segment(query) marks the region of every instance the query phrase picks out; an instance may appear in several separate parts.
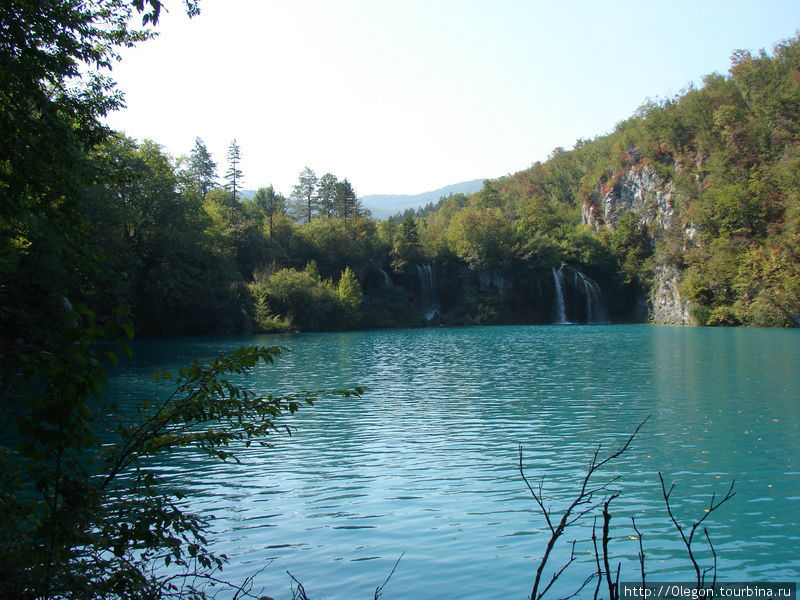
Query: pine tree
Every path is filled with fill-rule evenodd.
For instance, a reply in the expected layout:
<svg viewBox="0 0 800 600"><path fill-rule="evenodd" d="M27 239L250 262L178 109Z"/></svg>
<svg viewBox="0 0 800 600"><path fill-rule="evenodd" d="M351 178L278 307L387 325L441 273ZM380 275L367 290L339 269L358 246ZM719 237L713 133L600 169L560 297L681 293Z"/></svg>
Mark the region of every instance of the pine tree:
<svg viewBox="0 0 800 600"><path fill-rule="evenodd" d="M337 216L343 218L346 224L348 217L358 218L361 205L352 186L352 185L346 177L345 179L337 184L336 189L335 206Z"/></svg>
<svg viewBox="0 0 800 600"><path fill-rule="evenodd" d="M268 216L269 222L269 238L272 239L273 235L273 231L274 217L278 214L283 212L285 208L285 198L279 194L276 193L272 185L265 188L259 188L255 194L254 199L256 206Z"/></svg>
<svg viewBox="0 0 800 600"><path fill-rule="evenodd" d="M225 177L227 181L226 189L232 193L234 201L237 201L243 175L239 166L241 158L239 146L234 138L228 150L227 157L229 164Z"/></svg>
<svg viewBox="0 0 800 600"><path fill-rule="evenodd" d="M318 202L317 190L318 180L313 170L306 166L299 176L298 184L294 186L291 196L294 202L294 212L298 220L306 219L306 223L310 223L314 212L318 209L317 200Z"/></svg>
<svg viewBox="0 0 800 600"><path fill-rule="evenodd" d="M391 259L391 266L397 273L406 270L411 266L420 262L422 256L417 223L414 217L409 214L405 218L400 225L394 239L390 253Z"/></svg>
<svg viewBox="0 0 800 600"><path fill-rule="evenodd" d="M195 140L195 145L190 155L188 172L200 196L204 199L210 188L215 185L217 177L216 164L213 160L202 139L198 137Z"/></svg>
<svg viewBox="0 0 800 600"><path fill-rule="evenodd" d="M318 196L318 202L320 211L324 216L329 218L335 214L336 196L338 181L337 177L331 173L327 173L319 179Z"/></svg>

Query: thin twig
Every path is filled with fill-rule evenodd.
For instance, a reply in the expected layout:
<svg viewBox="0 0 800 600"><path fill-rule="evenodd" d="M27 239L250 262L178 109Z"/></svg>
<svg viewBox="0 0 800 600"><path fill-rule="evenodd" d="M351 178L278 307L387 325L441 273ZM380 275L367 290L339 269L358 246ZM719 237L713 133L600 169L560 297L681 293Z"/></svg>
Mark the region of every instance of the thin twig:
<svg viewBox="0 0 800 600"><path fill-rule="evenodd" d="M575 545L577 541L573 540L570 555L570 557L567 561L558 571L554 573L550 580L541 593L539 597L543 597L547 592L550 588L557 580L567 567L574 562L576 558L575 553Z"/></svg>
<svg viewBox="0 0 800 600"><path fill-rule="evenodd" d="M616 585L612 579L611 574L608 554L609 532L609 526L611 518L608 508L610 504L618 495L612 495L603 503L603 532L602 543L604 570L609 592L609 600L615 600L618 595L616 591Z"/></svg>
<svg viewBox="0 0 800 600"><path fill-rule="evenodd" d="M637 535L639 547L639 557L641 578L641 582L642 590L646 589L646 585L645 578L646 580L645 563L645 557L643 549L643 542L641 533L636 526L635 517L632 515L631 517L633 528Z"/></svg>
<svg viewBox="0 0 800 600"><path fill-rule="evenodd" d="M708 543L712 553L713 559L713 576L711 585L712 589L716 587L717 565L717 555L714 548L709 535L707 528L704 527L703 530ZM704 573L704 581L705 579L705 571Z"/></svg>
<svg viewBox="0 0 800 600"><path fill-rule="evenodd" d="M600 566L596 530L597 517L596 514L593 521L592 534L592 541L594 549L596 568L596 572L598 579L592 599L597 600L600 588L603 578L603 573Z"/></svg>
<svg viewBox="0 0 800 600"><path fill-rule="evenodd" d="M404 557L405 551L398 557L392 569L384 582L376 588L374 596L374 600L378 600L379 599L384 587L385 587L393 575L400 561Z"/></svg>
<svg viewBox="0 0 800 600"><path fill-rule="evenodd" d="M541 482L537 493L525 475L522 460L522 446L519 447L519 471L528 489L544 515L551 534L542 557L537 568L534 584L530 596L530 600L539 600L545 592L539 593L539 588L545 566L557 541L563 534L566 528L587 514L593 511L603 503L603 499L595 500L595 496L600 495L614 494L609 486L618 479L613 477L610 482L589 488L589 482L598 469L627 451L636 435L650 417L648 415L636 428L623 444L603 459L598 460L601 448L599 445L595 450L586 473L582 481L578 494L562 513L556 526L551 519L551 512L544 505ZM545 590L552 586L552 578Z"/></svg>
<svg viewBox="0 0 800 600"><path fill-rule="evenodd" d="M303 585L292 573L287 570L287 573L290 577L297 585L297 593L299 593L299 600L310 600L307 595ZM293 589L293 591L293 598L297 595Z"/></svg>
<svg viewBox="0 0 800 600"><path fill-rule="evenodd" d="M693 539L697 529L709 515L723 504L732 498L736 494L733 490L735 480L732 481L726 493L721 500L715 502L716 498L716 492L712 493L708 509L705 509L703 516L692 524L688 537L683 528L678 522L674 515L670 502L670 498L675 486L674 482L667 491L661 471L658 473L667 512L671 520L679 534L687 550L688 555L696 574L696 586L698 589L702 587L704 579L704 574L702 573L692 548Z"/></svg>
<svg viewBox="0 0 800 600"><path fill-rule="evenodd" d="M544 474L540 479L538 487L538 494L533 488L525 475L523 467L523 460L522 443L519 446L519 458L518 469L524 482L529 490L532 496L541 509L551 533L555 533L555 529L551 521L549 512L543 504L542 493Z"/></svg>

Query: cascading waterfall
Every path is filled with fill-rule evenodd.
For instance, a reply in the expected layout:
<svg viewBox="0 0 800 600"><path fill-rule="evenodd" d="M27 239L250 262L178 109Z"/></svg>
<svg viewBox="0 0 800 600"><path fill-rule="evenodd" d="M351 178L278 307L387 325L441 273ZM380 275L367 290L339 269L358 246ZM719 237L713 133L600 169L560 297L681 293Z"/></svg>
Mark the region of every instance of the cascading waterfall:
<svg viewBox="0 0 800 600"><path fill-rule="evenodd" d="M564 290L565 286L564 270L572 270L573 277L570 284L577 294L582 286L586 305L585 309L586 323L593 324L601 324L610 322L601 288L595 281L578 270L566 264L562 264L558 269L552 268L555 290L556 324L568 324Z"/></svg>
<svg viewBox="0 0 800 600"><path fill-rule="evenodd" d="M381 274L383 275L385 286L388 288L392 288L393 284L389 275L385 270L381 269L379 269Z"/></svg>
<svg viewBox="0 0 800 600"><path fill-rule="evenodd" d="M596 324L609 322L606 308L602 292L598 284L593 280L579 271L575 270L575 272L583 284L586 296L586 308L587 322Z"/></svg>
<svg viewBox="0 0 800 600"><path fill-rule="evenodd" d="M440 315L437 292L436 290L434 269L431 265L427 263L423 265L417 265L417 270L420 281L422 307L426 320L430 321Z"/></svg>
<svg viewBox="0 0 800 600"><path fill-rule="evenodd" d="M253 331L252 321L250 316L245 307L243 305L240 310L241 318L241 333L246 334L251 334Z"/></svg>
<svg viewBox="0 0 800 600"><path fill-rule="evenodd" d="M563 291L563 272L561 267L557 270L553 266L552 271L554 281L555 293L556 317L555 324L568 324L566 316L566 308Z"/></svg>

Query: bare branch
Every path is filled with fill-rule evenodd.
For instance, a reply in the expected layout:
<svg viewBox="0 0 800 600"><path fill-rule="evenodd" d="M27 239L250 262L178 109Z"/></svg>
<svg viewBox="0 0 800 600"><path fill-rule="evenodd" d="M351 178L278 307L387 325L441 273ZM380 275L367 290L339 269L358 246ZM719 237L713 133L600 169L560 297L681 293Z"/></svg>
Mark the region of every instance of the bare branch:
<svg viewBox="0 0 800 600"><path fill-rule="evenodd" d="M592 532L592 541L594 549L596 568L596 574L598 578L593 597L594 600L597 600L600 588L603 578L603 573L600 566L596 532L597 516L595 516L593 521Z"/></svg>
<svg viewBox="0 0 800 600"><path fill-rule="evenodd" d="M306 593L303 585L292 573L287 570L287 573L297 586L297 588L292 590L292 600L310 600Z"/></svg>
<svg viewBox="0 0 800 600"><path fill-rule="evenodd" d="M708 529L704 528L704 533L712 553L713 559L713 576L711 586L713 589L716 585L717 565L717 555L714 548L707 530ZM705 581L705 575L708 570L707 568L703 575Z"/></svg>
<svg viewBox="0 0 800 600"><path fill-rule="evenodd" d="M586 585L599 575L595 572L592 572L586 577L584 581L578 589L570 595L563 598L560 600L570 600L573 598L578 596L582 591Z"/></svg>
<svg viewBox="0 0 800 600"><path fill-rule="evenodd" d="M601 449L601 445L595 450L586 473L582 480L578 494L565 509L560 518L557 525L552 521L551 512L544 505L541 482L538 491L534 490L524 473L521 444L519 448L519 471L524 481L535 501L544 514L551 535L537 569L534 583L530 597L531 600L539 600L555 580L552 579L540 594L539 588L545 566L556 543L563 534L566 528L599 507L604 502L605 498L594 500L597 495L616 497L615 493L610 487L619 477L614 477L608 482L595 486L589 486L592 477L600 468L621 455L629 448L634 438L649 418L648 415L635 429L625 442L613 452L601 460L598 459ZM556 574L556 579L574 559L571 558Z"/></svg>
<svg viewBox="0 0 800 600"><path fill-rule="evenodd" d="M608 508L610 504L618 495L612 495L603 503L603 532L602 543L604 570L609 592L609 600L616 600L618 597L618 586L612 581L608 554L609 532L609 527L611 516Z"/></svg>
<svg viewBox="0 0 800 600"><path fill-rule="evenodd" d="M556 581L568 566L573 563L576 558L575 553L575 548L576 540L573 540L569 559L558 571L554 573L550 580L542 592L539 597L542 597Z"/></svg>
<svg viewBox="0 0 800 600"><path fill-rule="evenodd" d="M523 457L522 446L520 443L519 448L519 458L518 469L523 480L530 492L532 496L542 511L551 533L555 533L555 530L551 521L549 512L543 504L542 493L544 474L540 479L538 487L538 494L533 488L525 475L523 467Z"/></svg>
<svg viewBox="0 0 800 600"><path fill-rule="evenodd" d="M374 600L379 600L384 587L385 587L393 575L400 561L404 557L405 552L403 552L397 560L394 565L389 574L383 583L376 588L374 596Z"/></svg>
<svg viewBox="0 0 800 600"><path fill-rule="evenodd" d="M636 526L635 517L631 516L633 528L637 535L639 547L639 556L641 579L641 583L642 589L646 589L646 585L645 578L646 580L645 563L645 557L643 549L643 542L641 533Z"/></svg>
<svg viewBox="0 0 800 600"><path fill-rule="evenodd" d="M694 536L698 528L712 512L716 510L723 504L732 498L736 494L733 490L735 480L733 480L724 496L718 501L716 501L716 492L712 493L709 505L701 518L692 524L688 537L683 528L678 522L674 515L670 502L670 497L675 486L674 482L667 491L662 474L658 473L667 512L676 529L680 535L685 547L690 560L695 571L696 579L696 585L698 589L703 585L706 571L702 572L692 549L692 544ZM710 539L706 533L707 539L710 545ZM716 555L714 552L714 560L716 564Z"/></svg>

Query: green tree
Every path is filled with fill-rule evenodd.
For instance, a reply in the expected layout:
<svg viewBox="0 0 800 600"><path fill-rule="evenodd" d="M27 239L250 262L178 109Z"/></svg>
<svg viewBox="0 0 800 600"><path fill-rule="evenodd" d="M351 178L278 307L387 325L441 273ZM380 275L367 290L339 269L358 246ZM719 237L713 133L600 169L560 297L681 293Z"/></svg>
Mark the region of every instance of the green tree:
<svg viewBox="0 0 800 600"><path fill-rule="evenodd" d="M336 214L336 201L338 181L337 177L331 173L327 173L319 179L318 196L319 211L326 217L329 218Z"/></svg>
<svg viewBox="0 0 800 600"><path fill-rule="evenodd" d="M353 327L359 324L361 315L360 311L362 299L362 288L355 274L350 267L346 267L342 272L337 287L337 292L340 304L345 316L345 321L348 326Z"/></svg>
<svg viewBox="0 0 800 600"><path fill-rule="evenodd" d="M323 275L330 278L337 277L347 265L362 274L375 259L378 252L375 223L367 219L360 219L356 222L345 225L343 219L333 218L331 219L315 219L309 224L302 224L296 228L297 242L294 252L296 258L301 264L313 260L317 262Z"/></svg>
<svg viewBox="0 0 800 600"><path fill-rule="evenodd" d="M253 200L242 202L234 200L232 193L221 189L214 189L207 196L204 206L206 214L210 217L209 232L214 240L215 249L235 263L236 278L240 281L249 279L257 268L262 265L267 258L267 238L261 227L261 217L253 208Z"/></svg>
<svg viewBox="0 0 800 600"><path fill-rule="evenodd" d="M743 257L733 283L737 296L735 308L740 320L747 324L759 326L800 326L800 243L796 240L788 240L765 247L752 247Z"/></svg>
<svg viewBox="0 0 800 600"><path fill-rule="evenodd" d="M228 149L227 157L229 165L225 175L227 182L226 189L231 192L234 202L239 201L239 196L243 174L239 167L241 159L241 155L240 148L235 138Z"/></svg>
<svg viewBox="0 0 800 600"><path fill-rule="evenodd" d="M66 325L62 298L80 285L84 268L98 261L78 209L81 190L103 175L92 161L91 149L109 135L100 119L121 105L122 98L108 75L121 47L131 46L152 36L149 26L157 21L162 4L156 0L130 2L114 1L83 3L9 0L0 6L0 155L0 339L0 354L11 357L13 344L43 343L52 329ZM144 13L145 28L138 29L131 24L138 13ZM196 2L186 3L191 13L197 12Z"/></svg>
<svg viewBox="0 0 800 600"><path fill-rule="evenodd" d="M198 137L195 140L195 145L190 155L187 172L199 196L204 199L207 193L216 183L217 175L216 168L216 164L213 160L202 139Z"/></svg>
<svg viewBox="0 0 800 600"><path fill-rule="evenodd" d="M265 188L260 188L257 190L253 200L258 209L266 215L268 219L268 233L270 241L273 238L274 222L277 215L282 214L285 210L285 198L279 194L275 192L274 187L271 185Z"/></svg>
<svg viewBox="0 0 800 600"><path fill-rule="evenodd" d="M478 270L490 270L500 268L508 264L513 246L513 234L508 221L499 208L482 210L467 209L453 218L448 229L448 237L456 255L464 261L470 268Z"/></svg>
<svg viewBox="0 0 800 600"><path fill-rule="evenodd" d="M321 278L315 264L311 261L303 271L289 268L280 269L272 273L257 272L250 289L256 305L263 307L264 314L285 321L291 329L308 330L322 330L341 329L345 327L338 294L334 285L329 281Z"/></svg>
<svg viewBox="0 0 800 600"><path fill-rule="evenodd" d="M502 204L501 194L496 180L486 180L482 188L478 193L476 197L475 204L476 208L484 209L499 208Z"/></svg>
<svg viewBox="0 0 800 600"><path fill-rule="evenodd" d="M336 214L347 223L348 216L356 220L360 214L361 208L360 203L350 181L346 178L336 184L335 202Z"/></svg>
<svg viewBox="0 0 800 600"><path fill-rule="evenodd" d="M290 197L293 201L293 205L294 214L299 221L305 219L306 223L310 223L314 213L318 210L317 203L317 191L318 179L315 172L306 166L299 176L298 184L294 186Z"/></svg>
<svg viewBox="0 0 800 600"><path fill-rule="evenodd" d="M646 278L644 266L646 261L652 254L649 237L646 228L641 225L636 214L631 211L627 211L620 216L613 231L608 237L608 244L612 253L616 258L623 278L626 284L637 284Z"/></svg>
<svg viewBox="0 0 800 600"><path fill-rule="evenodd" d="M159 145L147 140L139 145L126 137L118 136L96 150L97 163L114 165L114 177L91 186L86 192L82 212L92 222L87 231L94 237L93 252L99 264L90 275L82 291L83 296L100 317L108 316L116 306L127 306L134 311L137 332L153 334L176 333L214 329L232 318L240 309L236 304L236 295L230 285L232 278L238 278L235 267L226 270L227 251L222 244L217 245L212 229L219 225L221 233L231 242L230 261L235 262L243 235L235 228L244 229L245 220L239 205L220 206L219 219L216 223L195 194L180 194L177 189L178 178L174 165ZM223 190L212 190L207 195L205 206L211 205L220 194L228 196ZM223 328L239 331L231 323ZM223 213L227 220L221 225Z"/></svg>
<svg viewBox="0 0 800 600"><path fill-rule="evenodd" d="M403 221L395 234L390 253L392 269L397 272L406 271L411 267L421 262L422 256L418 230L416 220L409 214Z"/></svg>

